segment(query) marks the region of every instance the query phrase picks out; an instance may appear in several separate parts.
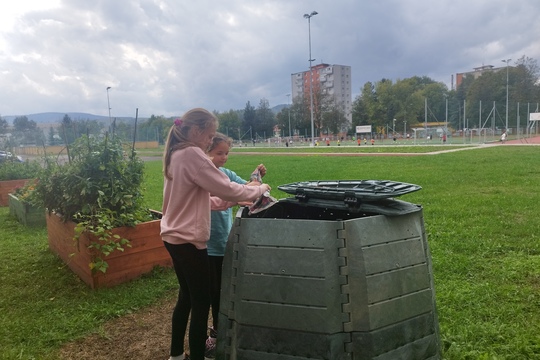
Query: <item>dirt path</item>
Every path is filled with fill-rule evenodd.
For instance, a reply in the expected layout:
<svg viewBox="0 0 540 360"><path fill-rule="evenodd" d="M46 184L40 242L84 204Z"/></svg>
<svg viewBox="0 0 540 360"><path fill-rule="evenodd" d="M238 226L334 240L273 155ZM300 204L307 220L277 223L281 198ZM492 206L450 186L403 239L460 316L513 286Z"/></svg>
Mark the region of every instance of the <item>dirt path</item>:
<svg viewBox="0 0 540 360"><path fill-rule="evenodd" d="M155 305L136 312L108 322L103 325L98 333L62 346L60 353L61 359L69 360L73 359L84 360L131 360L135 359L144 360L150 359L163 360L168 359L169 353L171 317L176 299L174 294L163 299Z"/></svg>

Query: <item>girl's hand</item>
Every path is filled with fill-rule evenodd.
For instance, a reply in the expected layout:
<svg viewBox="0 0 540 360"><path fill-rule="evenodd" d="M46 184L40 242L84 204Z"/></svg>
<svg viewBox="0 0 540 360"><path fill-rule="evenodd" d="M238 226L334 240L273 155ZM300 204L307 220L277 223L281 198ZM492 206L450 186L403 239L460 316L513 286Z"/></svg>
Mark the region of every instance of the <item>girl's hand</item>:
<svg viewBox="0 0 540 360"><path fill-rule="evenodd" d="M271 187L267 184L262 184L261 187L262 188L264 189L264 192L272 190L271 189Z"/></svg>
<svg viewBox="0 0 540 360"><path fill-rule="evenodd" d="M258 165L256 169L260 171L259 172L261 177L264 177L266 173L266 166L265 168L264 164L259 164L261 165Z"/></svg>

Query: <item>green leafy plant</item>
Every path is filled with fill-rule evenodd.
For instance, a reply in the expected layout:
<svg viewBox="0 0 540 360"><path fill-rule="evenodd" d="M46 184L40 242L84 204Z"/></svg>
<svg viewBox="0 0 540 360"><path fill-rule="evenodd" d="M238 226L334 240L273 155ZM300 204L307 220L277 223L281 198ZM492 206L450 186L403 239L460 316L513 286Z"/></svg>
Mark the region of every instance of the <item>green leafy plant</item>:
<svg viewBox="0 0 540 360"><path fill-rule="evenodd" d="M41 164L37 161L26 161L22 162L11 160L5 160L0 163L0 181L13 180L26 179L35 178L41 169Z"/></svg>
<svg viewBox="0 0 540 360"><path fill-rule="evenodd" d="M32 205L40 201L36 199L36 195L35 188L36 190L37 179L29 179L24 186L16 188L13 193L17 198L17 199L21 201Z"/></svg>
<svg viewBox="0 0 540 360"><path fill-rule="evenodd" d="M141 222L151 220L150 212L143 206L142 184L145 164L132 152L127 151L119 138L105 136L101 138L84 136L76 140L69 148L68 162L61 164L49 158L45 159L46 164L35 187L36 197L40 199L42 206L62 217L64 221L70 220L76 223L75 236L77 241L83 233L91 235L90 248L95 250L98 254L89 266L94 270L106 272L107 264L104 258L114 251L122 251L130 245L128 240L113 234L112 230L117 227L134 226Z"/></svg>

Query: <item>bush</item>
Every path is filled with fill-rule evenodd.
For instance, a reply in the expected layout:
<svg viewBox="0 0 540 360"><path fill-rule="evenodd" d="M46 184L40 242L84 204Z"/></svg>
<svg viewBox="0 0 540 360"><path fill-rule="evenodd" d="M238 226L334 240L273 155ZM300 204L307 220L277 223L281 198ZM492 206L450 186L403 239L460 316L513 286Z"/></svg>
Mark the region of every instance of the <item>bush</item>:
<svg viewBox="0 0 540 360"><path fill-rule="evenodd" d="M41 166L39 162L35 161L28 161L22 162L16 161L6 160L0 163L0 181L12 180L25 179L35 178L41 170Z"/></svg>
<svg viewBox="0 0 540 360"><path fill-rule="evenodd" d="M120 250L129 245L126 239L115 238L111 233L112 228L124 226L133 226L143 221L151 220L150 212L143 205L142 185L144 170L144 163L132 153L128 156L120 140L114 137L97 138L84 136L76 140L69 148L69 161L61 165L49 159L45 159L46 166L41 172L35 187L35 196L42 207L61 216L64 221L70 220L77 223L76 230L77 237L86 232L95 235L97 240L89 246L99 250L105 256L115 250ZM105 272L108 264L99 258L89 266Z"/></svg>

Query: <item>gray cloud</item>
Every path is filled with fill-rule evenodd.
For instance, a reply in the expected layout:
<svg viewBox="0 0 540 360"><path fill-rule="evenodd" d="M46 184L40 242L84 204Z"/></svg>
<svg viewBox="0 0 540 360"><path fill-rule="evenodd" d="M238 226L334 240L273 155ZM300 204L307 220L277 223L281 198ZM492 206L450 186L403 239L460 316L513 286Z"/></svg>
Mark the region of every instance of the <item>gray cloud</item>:
<svg viewBox="0 0 540 360"><path fill-rule="evenodd" d="M12 115L51 111L76 111L107 115L106 87L111 85L110 98L112 116L133 116L137 107L141 116L158 115L176 115L196 106L222 111L243 108L248 100L256 106L261 98L268 99L271 106L287 102L286 94L290 93L290 74L308 69L308 25L302 14L316 10L319 14L311 19L312 57L318 62L352 65L353 92L357 93L365 82L427 75L450 86L451 75L484 64L503 66L501 59L517 59L523 55L540 59L540 24L536 19L539 6L537 0L521 0L511 4L502 0L484 1L442 0L434 2L424 0L361 2L355 0L323 1L290 1L286 0L230 1L205 0L194 2L142 0L126 2L69 0L56 9L27 12L9 32L0 33L5 45L0 50L0 115Z"/></svg>

